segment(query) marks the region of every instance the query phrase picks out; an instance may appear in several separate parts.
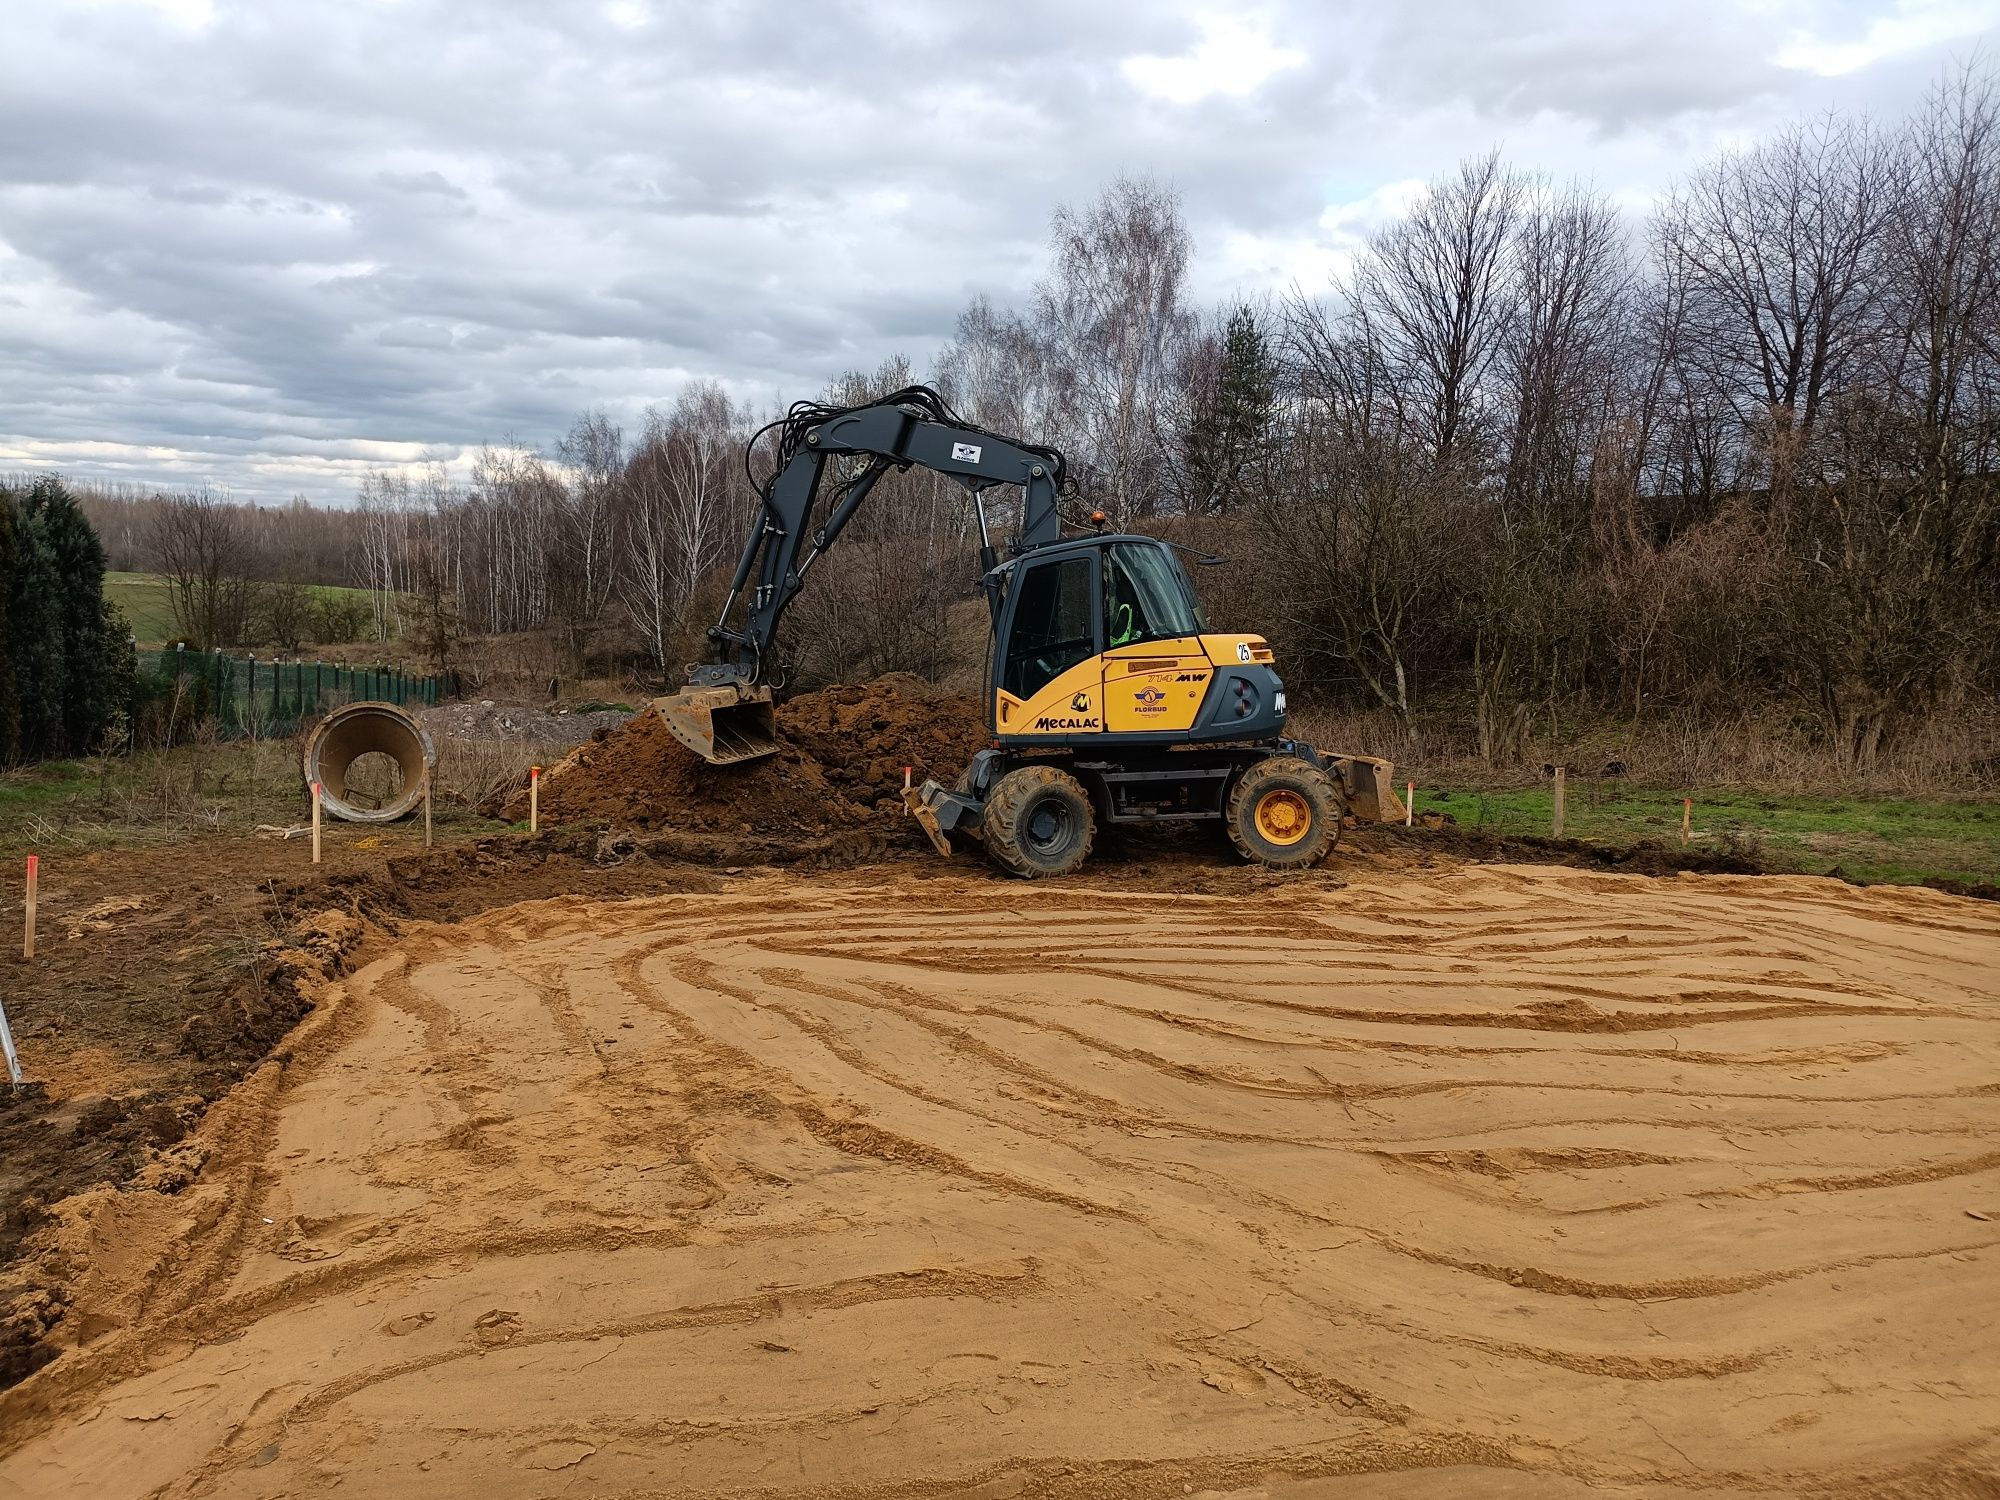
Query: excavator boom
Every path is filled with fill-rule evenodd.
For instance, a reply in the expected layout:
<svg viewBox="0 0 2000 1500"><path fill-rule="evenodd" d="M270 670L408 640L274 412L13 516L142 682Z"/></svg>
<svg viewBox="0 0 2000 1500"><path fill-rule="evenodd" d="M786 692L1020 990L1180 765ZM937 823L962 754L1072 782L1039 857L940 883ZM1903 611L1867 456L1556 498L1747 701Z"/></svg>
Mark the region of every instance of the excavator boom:
<svg viewBox="0 0 2000 1500"><path fill-rule="evenodd" d="M833 544L880 478L892 468L920 467L952 477L972 492L980 520L983 571L990 573L999 560L990 542L981 491L996 485L1019 485L1024 493L1022 525L1010 548L1016 553L1060 539L1058 500L1065 478L1062 453L995 434L961 420L931 388L917 385L860 406L836 407L800 402L778 424L776 471L759 490L759 511L744 545L720 618L708 632L712 660L691 669L686 687L652 705L676 738L714 765L767 757L778 749L768 671L779 622L817 559ZM829 460L856 455L867 461L843 482L838 498L822 511L820 491ZM741 602L742 624L731 624Z"/></svg>

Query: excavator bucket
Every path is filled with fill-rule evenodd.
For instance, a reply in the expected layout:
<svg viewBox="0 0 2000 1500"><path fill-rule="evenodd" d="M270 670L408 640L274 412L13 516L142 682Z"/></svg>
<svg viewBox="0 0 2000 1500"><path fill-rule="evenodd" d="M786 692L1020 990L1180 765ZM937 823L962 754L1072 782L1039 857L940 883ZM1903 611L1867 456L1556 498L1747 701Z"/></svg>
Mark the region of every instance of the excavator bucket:
<svg viewBox="0 0 2000 1500"><path fill-rule="evenodd" d="M775 713L771 688L728 686L688 689L654 700L652 706L675 737L711 764L730 764L775 754L778 748Z"/></svg>
<svg viewBox="0 0 2000 1500"><path fill-rule="evenodd" d="M1405 817L1405 808L1395 789L1393 764L1385 759L1361 756L1335 756L1332 761L1346 792L1349 811L1357 821L1364 823L1402 823Z"/></svg>

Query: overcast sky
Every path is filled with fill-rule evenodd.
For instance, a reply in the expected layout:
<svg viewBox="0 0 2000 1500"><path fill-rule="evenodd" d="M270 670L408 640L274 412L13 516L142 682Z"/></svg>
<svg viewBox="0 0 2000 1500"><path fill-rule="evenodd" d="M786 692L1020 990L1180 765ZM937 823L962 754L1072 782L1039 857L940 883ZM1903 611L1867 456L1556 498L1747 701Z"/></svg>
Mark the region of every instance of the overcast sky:
<svg viewBox="0 0 2000 1500"><path fill-rule="evenodd" d="M54 466L74 475L345 503L368 467L464 458L483 440L551 445L579 409L601 406L629 426L692 378L711 376L759 406L814 392L833 376L901 350L924 370L972 294L1018 303L1039 274L1050 211L1120 173L1149 173L1179 188L1194 235L1203 298L1321 284L1422 179L1498 142L1515 163L1593 182L1636 214L1698 156L1828 106L1897 116L1954 60L1996 55L2000 0L1709 0L1152 5L1089 0L795 4L686 0L7 0L0 28L0 472Z"/></svg>

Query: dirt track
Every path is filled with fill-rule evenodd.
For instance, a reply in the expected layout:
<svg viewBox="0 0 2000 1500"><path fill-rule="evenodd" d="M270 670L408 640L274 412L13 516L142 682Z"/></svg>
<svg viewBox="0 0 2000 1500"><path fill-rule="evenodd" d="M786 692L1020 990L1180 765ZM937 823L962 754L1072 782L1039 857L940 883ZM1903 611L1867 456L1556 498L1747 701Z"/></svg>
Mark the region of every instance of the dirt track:
<svg viewBox="0 0 2000 1500"><path fill-rule="evenodd" d="M1375 1496L1804 1493L1987 1495L2000 1480L2000 911L1937 894L1800 879L1641 878L1537 867L1470 867L1207 897L1002 884L979 876L741 879L720 896L534 903L419 932L353 978L203 1124L201 1177L178 1195L102 1192L67 1211L89 1341L0 1398L0 1495L125 1495L749 1493Z"/></svg>

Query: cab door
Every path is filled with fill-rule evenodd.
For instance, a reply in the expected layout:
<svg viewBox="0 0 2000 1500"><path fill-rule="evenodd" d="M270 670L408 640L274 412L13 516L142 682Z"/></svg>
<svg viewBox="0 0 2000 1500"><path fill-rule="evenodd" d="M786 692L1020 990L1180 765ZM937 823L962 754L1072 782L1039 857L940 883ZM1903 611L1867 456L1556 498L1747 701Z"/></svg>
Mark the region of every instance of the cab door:
<svg viewBox="0 0 2000 1500"><path fill-rule="evenodd" d="M1095 552L1085 551L1051 557L1023 559L1012 581L996 641L994 727L1000 736L1064 739L1103 731L1101 582Z"/></svg>

